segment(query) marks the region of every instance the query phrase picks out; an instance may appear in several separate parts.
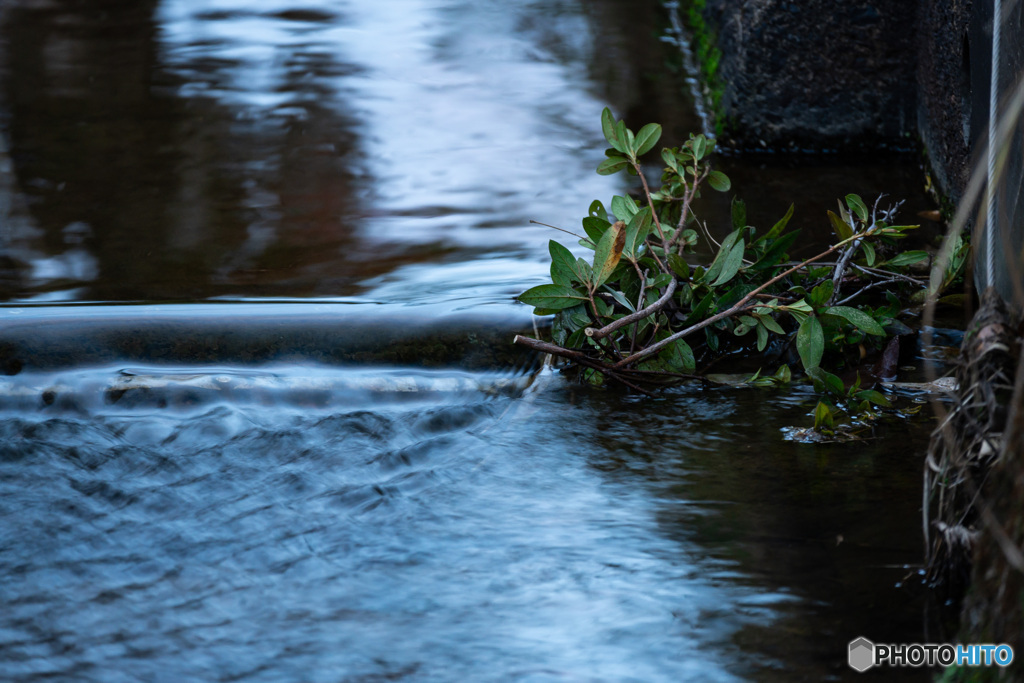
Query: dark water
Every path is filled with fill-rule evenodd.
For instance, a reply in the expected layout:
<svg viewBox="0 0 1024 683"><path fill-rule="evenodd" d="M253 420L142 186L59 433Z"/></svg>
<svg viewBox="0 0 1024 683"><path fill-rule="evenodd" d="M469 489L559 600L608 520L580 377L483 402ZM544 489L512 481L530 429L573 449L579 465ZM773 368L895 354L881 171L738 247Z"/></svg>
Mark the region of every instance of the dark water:
<svg viewBox="0 0 1024 683"><path fill-rule="evenodd" d="M922 417L881 424L870 440L839 447L787 442L784 428L807 425L816 399L810 392L683 388L644 400L576 388L507 344L531 319L511 298L545 277L549 230L528 224L531 217L574 230L590 202L631 188L592 173L603 153L597 116L609 104L634 126L659 119L671 145L700 128L676 64L657 37L669 22L657 2L430 2L17 0L0 4L0 350L0 649L0 680L622 681L852 679L845 644L861 634L881 643L926 641L925 601L918 581L920 468L931 420ZM796 225L821 238L825 210L847 192L908 198L907 212L928 208L914 158L804 160L776 156L722 160L758 225L769 224L796 202ZM709 198L698 210L722 233L729 197Z"/></svg>

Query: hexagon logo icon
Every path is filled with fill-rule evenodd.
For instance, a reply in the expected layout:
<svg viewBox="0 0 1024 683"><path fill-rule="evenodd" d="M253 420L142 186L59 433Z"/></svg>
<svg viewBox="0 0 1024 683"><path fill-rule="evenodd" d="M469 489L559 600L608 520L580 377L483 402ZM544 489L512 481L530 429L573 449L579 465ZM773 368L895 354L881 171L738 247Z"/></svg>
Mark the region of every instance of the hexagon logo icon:
<svg viewBox="0 0 1024 683"><path fill-rule="evenodd" d="M848 662L850 667L859 672L863 672L874 666L874 643L863 637L859 637L849 643L849 647Z"/></svg>

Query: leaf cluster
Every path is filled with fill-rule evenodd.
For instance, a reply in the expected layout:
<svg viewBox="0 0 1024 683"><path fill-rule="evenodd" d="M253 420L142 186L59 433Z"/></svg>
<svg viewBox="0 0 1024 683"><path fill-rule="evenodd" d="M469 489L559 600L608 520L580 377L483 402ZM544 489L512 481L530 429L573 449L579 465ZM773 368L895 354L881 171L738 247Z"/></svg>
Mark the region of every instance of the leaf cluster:
<svg viewBox="0 0 1024 683"><path fill-rule="evenodd" d="M805 371L821 386L836 388L820 365L829 356L840 362L848 351L879 345L888 335L907 331L897 318L902 306L895 292L919 290L926 285L907 270L930 255L923 251L899 251L898 243L913 226L893 224L894 211L870 207L857 195L848 195L828 217L836 242L803 263L791 263L789 253L799 238L798 230L788 230L793 206L766 232L748 225L744 202L733 199L730 232L718 245L694 212L694 202L705 187L722 192L731 190L730 179L708 163L715 142L694 134L681 146L660 148L660 187L650 189L640 159L655 148L663 132L658 124L647 124L635 133L605 108L600 123L609 147L597 173L611 174L624 171L638 177L643 187L638 196L613 196L608 207L596 199L583 220L579 246L594 253L583 259L555 240L549 242L551 282L527 290L518 298L540 315L553 314L552 335L553 345L595 381L609 378L640 390L694 376L699 358L706 363L738 350L782 356L794 348ZM711 262L700 263L694 256L702 239L716 246ZM875 391L860 398L881 405ZM877 304L881 287L885 294L882 306ZM541 343L519 336L518 343Z"/></svg>

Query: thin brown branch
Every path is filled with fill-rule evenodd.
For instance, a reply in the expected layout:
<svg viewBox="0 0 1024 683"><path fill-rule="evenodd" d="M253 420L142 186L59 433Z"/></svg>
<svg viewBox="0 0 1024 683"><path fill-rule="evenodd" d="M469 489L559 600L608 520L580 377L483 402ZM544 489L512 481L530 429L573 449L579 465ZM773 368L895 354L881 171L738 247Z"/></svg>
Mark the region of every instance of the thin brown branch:
<svg viewBox="0 0 1024 683"><path fill-rule="evenodd" d="M656 301L649 306L612 322L600 329L589 327L585 329L585 334L596 340L602 339L624 326L637 322L655 313L665 306L671 299L676 290L677 281L673 278L668 285L664 294Z"/></svg>
<svg viewBox="0 0 1024 683"><path fill-rule="evenodd" d="M680 219L677 225L677 231L674 237L673 246L675 242L679 242L679 255L683 254L685 244L682 240L682 234L687 221L689 211L698 188L710 172L710 165L705 164L700 178L694 177L693 185L689 185L684 193L684 202L681 211ZM708 235L709 240L711 235Z"/></svg>
<svg viewBox="0 0 1024 683"><path fill-rule="evenodd" d="M662 247L666 255L669 251L668 242L663 231L657 212L654 206L648 184L638 161L631 161L632 165L640 178L644 189L644 193L651 211L653 220L662 243Z"/></svg>
<svg viewBox="0 0 1024 683"><path fill-rule="evenodd" d="M614 367L623 367L654 354L674 342L711 325L718 321L732 316L748 308L747 304L760 293L770 286L783 279L801 268L843 248L850 242L856 239L861 239L871 235L873 231L869 230L864 233L849 238L840 242L821 253L796 265L776 276L750 292L730 308L695 324L633 354L618 362Z"/></svg>
<svg viewBox="0 0 1024 683"><path fill-rule="evenodd" d="M544 353L566 358L574 361L584 366L600 372L611 379L620 383L631 389L649 396L654 394L622 376L622 373L607 365L589 357L584 352L564 348L557 345L516 334L513 343Z"/></svg>
<svg viewBox="0 0 1024 683"><path fill-rule="evenodd" d="M538 351L580 362L584 361L589 359L585 353L571 349L567 349L557 345L521 335L515 335L513 343L519 345Z"/></svg>
<svg viewBox="0 0 1024 683"><path fill-rule="evenodd" d="M851 264L853 268L866 274L889 277L913 283L923 287L927 285L926 281L899 273L884 270L876 268L864 267L857 264Z"/></svg>
<svg viewBox="0 0 1024 683"><path fill-rule="evenodd" d="M874 282L858 290L844 299L834 304L837 306L841 306L846 304L859 296L869 290L875 288L901 281L901 278L894 277L889 279Z"/></svg>

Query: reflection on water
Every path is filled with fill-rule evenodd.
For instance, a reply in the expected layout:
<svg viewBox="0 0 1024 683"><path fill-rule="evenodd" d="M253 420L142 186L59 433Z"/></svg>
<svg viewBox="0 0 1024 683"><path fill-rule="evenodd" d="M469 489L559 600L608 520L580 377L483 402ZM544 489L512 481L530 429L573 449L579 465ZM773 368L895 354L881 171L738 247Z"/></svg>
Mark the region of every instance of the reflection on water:
<svg viewBox="0 0 1024 683"><path fill-rule="evenodd" d="M7 44L2 94L16 182L28 205L26 227L7 238L6 248L18 261L22 281L7 296L56 299L115 300L203 299L213 296L350 296L403 281L407 264L431 264L428 280L447 292L500 282L485 298L509 297L543 265L520 258L543 247L530 216L571 226L594 197L609 195L617 184L592 173L603 152L594 123L603 104L590 93L586 70L596 46L593 23L603 12L570 2L540 3L518 8L495 2L442 5L420 2L341 4L324 0L305 3L166 0L161 3L105 3L102 13L87 5L18 3L0 15ZM85 247L96 255L90 269L28 267L44 259L73 260L61 237L67 225L89 225ZM398 291L398 300L418 300L417 282Z"/></svg>
<svg viewBox="0 0 1024 683"><path fill-rule="evenodd" d="M392 301L504 302L544 276L548 230L528 224L532 218L575 230L590 201L623 191L624 178L600 178L592 171L603 157L597 116L607 100L636 127L651 119L666 123L665 144L677 144L698 126L661 44L650 39L667 22L657 3L547 1L534 3L401 1L365 3L211 0L82 3L18 1L0 8L0 138L0 214L3 220L0 298L39 301L201 300L213 297L354 297ZM824 210L849 191L911 198L913 211L922 200L915 168L886 162L822 173L820 168L723 160L757 225L770 225L796 201L795 225L823 238ZM697 212L719 233L728 226L728 197L715 195Z"/></svg>

